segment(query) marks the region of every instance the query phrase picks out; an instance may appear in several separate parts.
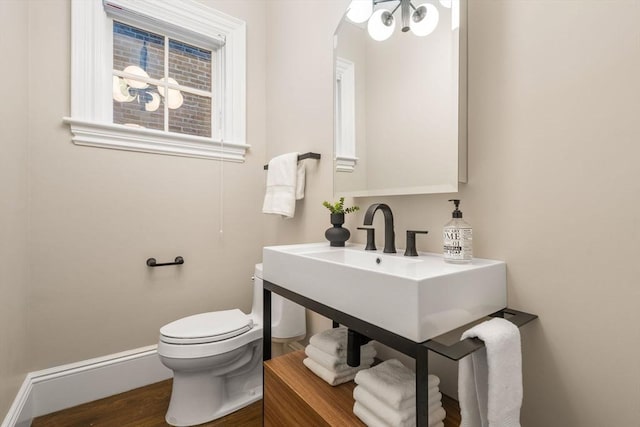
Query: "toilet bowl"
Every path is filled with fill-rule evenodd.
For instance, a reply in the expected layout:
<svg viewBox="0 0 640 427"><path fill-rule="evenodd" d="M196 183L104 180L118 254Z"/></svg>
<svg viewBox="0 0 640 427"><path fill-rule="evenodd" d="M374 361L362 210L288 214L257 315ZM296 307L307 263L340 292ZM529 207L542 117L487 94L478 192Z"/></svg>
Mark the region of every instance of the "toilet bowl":
<svg viewBox="0 0 640 427"><path fill-rule="evenodd" d="M169 407L165 419L172 426L189 426L204 423L221 417L244 407L262 398L262 362L263 310L262 264L257 264L255 270L253 288L253 300L251 313L247 315L238 309L227 310L198 314L180 319L164 326L160 330L158 352L161 362L173 372L173 385ZM306 334L305 314L304 308L274 294L271 302L281 308L272 314L272 323L279 325L277 329L271 328L279 339L296 339Z"/></svg>

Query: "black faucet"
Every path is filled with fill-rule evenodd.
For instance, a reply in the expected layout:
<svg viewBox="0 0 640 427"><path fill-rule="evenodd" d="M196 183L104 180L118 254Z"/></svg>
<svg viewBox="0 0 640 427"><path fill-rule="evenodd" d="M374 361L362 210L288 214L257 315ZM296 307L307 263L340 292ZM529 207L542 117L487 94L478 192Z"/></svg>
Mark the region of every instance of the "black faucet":
<svg viewBox="0 0 640 427"><path fill-rule="evenodd" d="M396 253L395 244L395 237L393 217L392 211L388 205L381 203L377 203L371 205L367 210L364 217L364 225L372 225L374 216L377 210L381 210L384 214L385 232L385 246L383 252L386 253Z"/></svg>
<svg viewBox="0 0 640 427"><path fill-rule="evenodd" d="M404 256L419 256L416 248L416 234L418 233L423 234L427 234L429 231L410 230L406 230L406 247L405 251Z"/></svg>

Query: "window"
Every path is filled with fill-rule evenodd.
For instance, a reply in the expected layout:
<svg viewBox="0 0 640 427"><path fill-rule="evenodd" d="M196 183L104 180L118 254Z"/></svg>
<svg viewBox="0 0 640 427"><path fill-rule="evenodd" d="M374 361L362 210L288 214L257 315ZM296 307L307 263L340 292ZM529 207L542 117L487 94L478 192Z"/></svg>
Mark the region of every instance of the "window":
<svg viewBox="0 0 640 427"><path fill-rule="evenodd" d="M113 21L113 123L207 137L212 137L212 109L214 105L212 101L212 51L191 45L119 22Z"/></svg>
<svg viewBox="0 0 640 427"><path fill-rule="evenodd" d="M245 139L245 39L245 23L192 0L174 2L149 0L72 0L72 94L71 117L64 120L70 123L74 143L81 145L243 162L247 146Z"/></svg>

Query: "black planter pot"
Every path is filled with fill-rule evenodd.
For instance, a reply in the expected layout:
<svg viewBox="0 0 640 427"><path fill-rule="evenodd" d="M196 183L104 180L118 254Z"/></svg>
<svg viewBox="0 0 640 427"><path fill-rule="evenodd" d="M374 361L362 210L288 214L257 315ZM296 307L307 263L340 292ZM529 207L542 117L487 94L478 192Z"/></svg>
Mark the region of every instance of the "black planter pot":
<svg viewBox="0 0 640 427"><path fill-rule="evenodd" d="M344 214L330 214L330 222L334 226L326 230L325 235L326 239L330 242L330 246L337 247L344 247L346 242L350 237L350 231L347 229L342 227L342 224L344 224Z"/></svg>

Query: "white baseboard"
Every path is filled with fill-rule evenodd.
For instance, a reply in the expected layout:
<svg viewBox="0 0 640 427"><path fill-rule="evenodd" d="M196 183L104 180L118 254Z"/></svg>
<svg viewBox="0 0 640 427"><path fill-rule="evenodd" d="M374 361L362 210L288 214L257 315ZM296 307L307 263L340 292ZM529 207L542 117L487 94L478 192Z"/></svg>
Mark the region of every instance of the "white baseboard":
<svg viewBox="0 0 640 427"><path fill-rule="evenodd" d="M26 377L11 407L0 427L28 427L34 418L43 415L158 382L172 377L172 371L161 364L157 352L157 346L153 345L120 353L29 373Z"/></svg>

